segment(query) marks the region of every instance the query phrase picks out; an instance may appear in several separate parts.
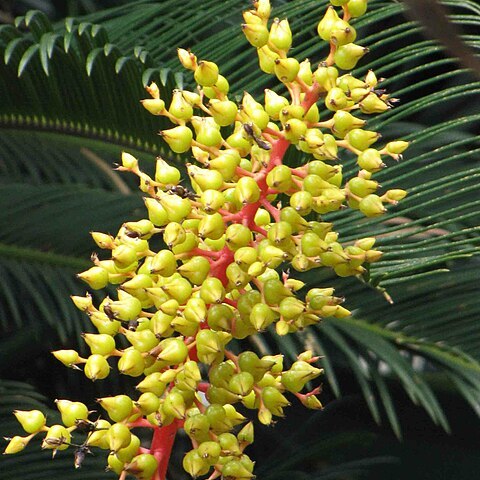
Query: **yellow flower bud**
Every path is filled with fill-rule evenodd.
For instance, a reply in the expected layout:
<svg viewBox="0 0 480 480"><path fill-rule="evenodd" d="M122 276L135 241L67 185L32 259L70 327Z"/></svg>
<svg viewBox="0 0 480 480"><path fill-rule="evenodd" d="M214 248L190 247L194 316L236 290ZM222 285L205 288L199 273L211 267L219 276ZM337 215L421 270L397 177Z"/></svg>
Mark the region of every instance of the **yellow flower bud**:
<svg viewBox="0 0 480 480"><path fill-rule="evenodd" d="M256 50L258 56L260 69L264 72L269 74L273 74L275 70L275 61L280 57L277 53L273 51L266 45Z"/></svg>
<svg viewBox="0 0 480 480"><path fill-rule="evenodd" d="M266 26L260 23L249 23L245 24L242 24L242 29L245 36L251 45L255 47L260 48L267 44L269 37L269 32Z"/></svg>
<svg viewBox="0 0 480 480"><path fill-rule="evenodd" d="M142 106L150 113L154 115L160 115L164 114L165 110L165 103L163 100L154 98L155 99L147 99L141 100Z"/></svg>
<svg viewBox="0 0 480 480"><path fill-rule="evenodd" d="M5 437L6 440L10 440L4 451L4 454L14 454L19 452L23 450L27 445L30 439L29 437L14 436L13 438L9 438Z"/></svg>
<svg viewBox="0 0 480 480"><path fill-rule="evenodd" d="M215 84L218 78L219 72L218 66L214 63L209 61L201 60L203 61L198 62L194 72L194 76L195 80L199 85L204 86L211 86Z"/></svg>
<svg viewBox="0 0 480 480"><path fill-rule="evenodd" d="M292 57L287 58L277 58L274 62L274 72L278 79L283 83L289 83L295 80L300 69L300 65L298 61Z"/></svg>
<svg viewBox="0 0 480 480"><path fill-rule="evenodd" d="M195 55L189 51L178 47L177 52L178 56L181 63L184 67L185 68L191 70L195 70L197 66L197 60Z"/></svg>
<svg viewBox="0 0 480 480"><path fill-rule="evenodd" d="M272 24L270 29L270 33L268 38L268 42L272 45L278 50L280 50L286 53L290 49L292 42L292 33L289 24L288 19L279 20L277 17Z"/></svg>

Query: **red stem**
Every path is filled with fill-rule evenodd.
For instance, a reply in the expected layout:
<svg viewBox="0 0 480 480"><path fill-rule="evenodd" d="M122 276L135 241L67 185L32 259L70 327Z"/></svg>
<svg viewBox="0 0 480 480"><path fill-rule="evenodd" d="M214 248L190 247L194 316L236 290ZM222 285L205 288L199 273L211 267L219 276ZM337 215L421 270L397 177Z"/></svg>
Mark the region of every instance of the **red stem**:
<svg viewBox="0 0 480 480"><path fill-rule="evenodd" d="M308 111L313 104L316 103L320 96L320 94L321 88L317 82L314 82L314 83L310 89L306 94L304 99L301 104L305 111L308 112Z"/></svg>
<svg viewBox="0 0 480 480"><path fill-rule="evenodd" d="M198 385L197 389L199 392L206 393L210 385L210 383L206 382L200 382Z"/></svg>
<svg viewBox="0 0 480 480"><path fill-rule="evenodd" d="M133 422L129 422L128 424L129 428L143 427L146 428L154 428L156 427L149 422L149 421L142 417Z"/></svg>
<svg viewBox="0 0 480 480"><path fill-rule="evenodd" d="M226 269L229 264L233 262L234 258L234 253L226 245L220 252L219 258L211 263L210 276L215 277L221 280L224 285L227 285L228 281L226 274Z"/></svg>
<svg viewBox="0 0 480 480"><path fill-rule="evenodd" d="M240 167L236 167L235 173L240 176L245 176L254 177L254 174L249 171L246 170Z"/></svg>
<svg viewBox="0 0 480 480"><path fill-rule="evenodd" d="M237 303L239 303L235 300L229 299L228 298L224 298L223 302L227 304L236 308L237 307Z"/></svg>
<svg viewBox="0 0 480 480"><path fill-rule="evenodd" d="M158 467L152 480L165 480L171 453L177 432L183 425L183 421L175 419L170 425L155 428L150 449L150 453L154 455L158 462Z"/></svg>
<svg viewBox="0 0 480 480"><path fill-rule="evenodd" d="M305 178L307 175L307 169L303 167L299 167L301 168L292 169L292 174L301 178Z"/></svg>

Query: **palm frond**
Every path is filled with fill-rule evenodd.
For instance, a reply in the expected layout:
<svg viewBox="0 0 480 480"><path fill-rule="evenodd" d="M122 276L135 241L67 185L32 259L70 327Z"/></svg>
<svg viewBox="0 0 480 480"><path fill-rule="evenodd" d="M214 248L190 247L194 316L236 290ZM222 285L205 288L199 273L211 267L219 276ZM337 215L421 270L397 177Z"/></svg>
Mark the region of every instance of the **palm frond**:
<svg viewBox="0 0 480 480"><path fill-rule="evenodd" d="M61 32L57 33L44 14L34 11L16 19L16 26L28 28L27 33L10 25L0 26L0 73L2 90L9 93L4 97L0 111L0 127L14 130L54 132L61 137L82 137L151 152L159 152L161 146L156 133L166 122L154 119L144 111L139 102L145 95L142 87L154 79L165 91L166 99L181 80L181 76L172 74L169 70L154 67L150 55L140 47L130 49L123 54L116 45L110 43L107 32L103 27L86 22L77 23L71 19L66 22Z"/></svg>

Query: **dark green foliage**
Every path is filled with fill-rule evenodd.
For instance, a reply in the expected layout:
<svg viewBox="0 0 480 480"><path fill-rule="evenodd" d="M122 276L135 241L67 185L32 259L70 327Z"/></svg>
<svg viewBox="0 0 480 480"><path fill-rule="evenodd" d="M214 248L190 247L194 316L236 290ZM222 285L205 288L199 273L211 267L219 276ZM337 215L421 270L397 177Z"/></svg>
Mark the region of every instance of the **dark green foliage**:
<svg viewBox="0 0 480 480"><path fill-rule="evenodd" d="M43 13L32 12L17 20L17 26L0 26L0 225L0 332L0 360L3 378L32 380L52 398L65 395L64 384L71 386L71 399L86 392L86 381L51 361L49 351L63 347L82 348L79 333L92 327L69 301L69 295L87 290L73 275L88 266L88 256L95 246L87 232L97 230L115 233L124 221L143 217L143 204L134 179L111 170L123 148L141 157L144 165L152 165L155 154L181 165L186 159L170 154L156 133L167 123L146 113L138 101L146 96L142 88L152 80L159 82L167 105L171 89L189 82L176 61L176 47L191 47L197 55L217 62L237 94L247 89L260 95L271 79L257 71L255 54L239 31L240 13L248 3L238 0L194 2L142 0L82 18L52 25ZM479 273L480 213L477 184L480 174L478 137L480 82L444 54L438 45L421 37L417 25L403 17L401 3L373 0L370 12L356 23L362 43L372 50L357 70L359 75L371 68L388 79L383 84L402 103L368 124L382 131L385 140L400 137L413 142L403 161L391 165L377 177L386 189L393 183L409 190L409 196L382 218L366 220L350 210L331 215L346 242L365 235L376 235L384 256L363 280L336 280L338 294L347 296L348 308L355 309L353 318L325 320L317 329L300 333L293 339L269 335L256 341L257 348L266 352L278 349L293 357L300 346L315 347L325 354L323 362L331 388L336 395L352 387L341 380L347 370L355 377L376 421L386 416L398 437L402 429L392 388L401 385L410 399L424 408L435 422L448 429L448 419L438 398L439 391L458 392L478 413L480 393ZM294 34L294 54L298 59L308 56L314 65L325 56L313 29L327 2L308 1L273 2L278 17L289 16ZM480 45L480 12L476 1L448 2L454 22L464 27L464 40L474 49ZM44 478L67 478L72 458L49 463ZM46 387L34 374L47 364L56 380ZM304 276L311 282L329 286L333 278L327 271ZM119 389L117 378L91 388ZM27 457L33 462L48 456L32 448ZM6 365L13 357L19 362L15 372ZM384 299L385 288L395 302L392 306ZM292 151L288 161L298 161L298 152ZM354 166L347 157L346 173ZM22 405L8 403L9 410Z"/></svg>

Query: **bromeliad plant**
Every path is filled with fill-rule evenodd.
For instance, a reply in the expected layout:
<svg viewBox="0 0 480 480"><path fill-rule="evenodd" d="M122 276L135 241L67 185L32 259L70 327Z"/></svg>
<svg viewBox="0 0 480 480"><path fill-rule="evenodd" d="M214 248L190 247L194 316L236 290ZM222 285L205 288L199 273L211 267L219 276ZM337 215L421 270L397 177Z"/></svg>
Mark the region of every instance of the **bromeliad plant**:
<svg viewBox="0 0 480 480"><path fill-rule="evenodd" d="M402 141L391 141L379 149L371 148L381 134L365 129L366 121L354 113L371 114L387 111L394 101L377 85L379 81L371 70L363 80L348 73L368 49L355 44L356 32L349 19L365 14L367 0L333 0L317 27L320 38L330 43L330 54L313 72L308 59L300 63L288 54L293 40L288 20L274 19L269 28L270 1L259 0L244 15L243 33L257 50L261 71L276 76L288 97L267 89L263 104L245 92L239 105L228 98L229 85L214 62L197 59L193 53L179 49L179 60L186 69L191 70L198 87L196 91L176 90L168 110L155 83L146 88L151 97L142 103L150 113L167 117L177 126L159 132L174 153L191 153L196 162L186 165L191 187L181 185L181 172L158 157L153 178L142 171L135 157L125 152L118 170L131 172L139 177L149 218L124 224L115 237L98 231L92 234L98 247L111 251L111 259L92 257L94 266L79 275L93 290L118 284L117 299L107 297L96 307L90 295L72 298L76 306L87 314L99 333L83 335L92 355L84 359L74 350L56 350L55 357L67 366L80 370L92 381L106 378L115 363L120 373L139 379L137 399L122 394L97 400L109 418L95 418L84 403L61 400L56 401L63 423L47 426L45 416L39 410L14 412L28 436L12 438L4 453L19 453L35 435L44 433L42 447L55 451L74 447L77 468L94 446L109 451L108 467L123 479L130 475L140 479L164 480L177 430L184 429L194 447L184 456L183 467L194 477L208 475L210 479L240 480L253 477L253 463L243 450L254 440L254 424L242 414L255 409L260 422L269 426L275 417L282 417L292 395L308 408L320 409L319 388L306 387L322 373L311 350L301 353L292 365L284 367L282 355L260 357L250 350L235 354L229 345L233 339L243 339L273 326L278 335L286 335L318 323L323 318L350 315L332 288L315 288L304 292L305 283L290 274L320 267L332 267L338 276L362 276L368 264L381 258L373 238L363 238L350 245L342 245L332 225L320 217L348 206L371 218L385 213L385 204L395 204L407 194L398 188L381 193L373 175L384 167L385 156L398 160L408 144ZM355 153L360 172L344 182L339 156L343 149ZM296 148L306 154L305 164L292 168L283 161L288 148ZM141 443L139 428L153 431L148 447ZM166 248L155 252L152 240L161 235ZM318 103L323 103L330 114L321 122Z"/></svg>

